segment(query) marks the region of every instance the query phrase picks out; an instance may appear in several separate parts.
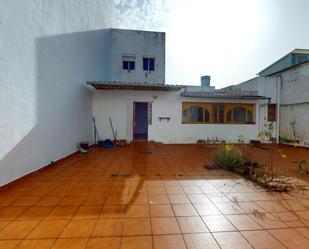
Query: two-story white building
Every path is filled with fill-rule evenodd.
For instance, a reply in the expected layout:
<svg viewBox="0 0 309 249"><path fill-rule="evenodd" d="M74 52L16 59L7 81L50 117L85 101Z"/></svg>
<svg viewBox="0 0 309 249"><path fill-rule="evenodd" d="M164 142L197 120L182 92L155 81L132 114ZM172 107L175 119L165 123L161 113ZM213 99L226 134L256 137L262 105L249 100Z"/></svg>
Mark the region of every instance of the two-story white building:
<svg viewBox="0 0 309 249"><path fill-rule="evenodd" d="M132 30L114 29L110 29L110 57L109 61L110 65L110 74L107 80L117 82L164 83L165 81L165 33L161 32L149 32Z"/></svg>
<svg viewBox="0 0 309 249"><path fill-rule="evenodd" d="M260 95L255 91L221 92L210 86L210 76L202 76L201 85L197 86L173 85L165 84L165 33L129 30L111 29L110 34L111 39L110 48L110 74L106 78L89 81L88 84L93 86L96 90L93 99L93 113L101 139L113 138L109 118L111 118L119 139L125 139L129 141L150 140L167 143L195 143L200 139L211 141L219 141L236 142L240 135L244 137L246 141L256 138L261 129L260 118L260 107L268 103L268 99Z"/></svg>

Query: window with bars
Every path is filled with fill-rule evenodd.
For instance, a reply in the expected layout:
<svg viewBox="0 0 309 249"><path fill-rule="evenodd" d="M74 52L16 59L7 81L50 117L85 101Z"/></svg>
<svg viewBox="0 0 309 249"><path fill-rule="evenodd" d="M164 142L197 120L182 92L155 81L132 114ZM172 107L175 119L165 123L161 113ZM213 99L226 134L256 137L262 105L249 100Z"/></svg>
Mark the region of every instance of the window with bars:
<svg viewBox="0 0 309 249"><path fill-rule="evenodd" d="M187 124L201 123L226 124L254 124L254 112L255 104L222 103L201 103L183 102L182 107L182 123Z"/></svg>
<svg viewBox="0 0 309 249"><path fill-rule="evenodd" d="M148 102L147 109L148 107L148 125L152 125L152 102Z"/></svg>

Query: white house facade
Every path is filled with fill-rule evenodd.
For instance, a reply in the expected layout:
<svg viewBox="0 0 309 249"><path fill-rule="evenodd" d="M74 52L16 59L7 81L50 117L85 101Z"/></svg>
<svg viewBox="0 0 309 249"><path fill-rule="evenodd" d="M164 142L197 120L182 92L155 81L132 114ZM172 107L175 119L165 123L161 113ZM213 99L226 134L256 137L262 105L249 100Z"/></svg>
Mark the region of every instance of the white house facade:
<svg viewBox="0 0 309 249"><path fill-rule="evenodd" d="M169 143L195 143L199 140L216 141L237 142L239 135L247 141L251 139L256 139L262 128L260 122L261 108L268 103L268 99L254 91L248 90L234 93L230 92L217 91L214 87L210 86L210 76L202 76L200 86L171 85L165 84L165 33L157 32L111 29L111 54L110 77L90 81L87 83L96 89L93 98L93 115L96 121L96 126L101 140L114 139L110 122L110 117L117 134L117 139L125 139L130 142L142 140Z"/></svg>
<svg viewBox="0 0 309 249"><path fill-rule="evenodd" d="M131 141L140 139L135 137L134 126L140 125L136 122L144 122L144 136L141 140L146 140L167 143L195 143L201 139L212 142L218 141L237 142L240 135L244 137L246 141L257 138L258 133L260 132L259 115L259 109L261 105L265 103L264 99L255 98L253 99L226 97L227 96L188 97L182 96L181 90L173 91L130 90L129 90L103 90L97 89L93 101L93 114L96 120L98 130L102 139L113 138L112 132L109 121L110 116L117 131L117 138ZM228 120L228 111L234 108L239 108L244 109L244 118L243 122ZM140 119L136 118L137 112L135 108L140 102L152 107L145 109L147 120ZM251 119L246 119L246 112L250 112L253 115ZM214 108L218 108L216 114ZM207 111L207 119L205 116Z"/></svg>

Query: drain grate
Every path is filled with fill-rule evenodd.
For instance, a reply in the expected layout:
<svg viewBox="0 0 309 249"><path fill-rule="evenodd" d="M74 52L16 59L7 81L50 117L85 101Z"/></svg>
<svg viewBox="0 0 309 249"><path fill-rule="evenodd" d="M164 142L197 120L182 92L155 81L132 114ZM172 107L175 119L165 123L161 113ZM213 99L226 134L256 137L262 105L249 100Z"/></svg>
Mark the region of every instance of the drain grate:
<svg viewBox="0 0 309 249"><path fill-rule="evenodd" d="M112 177L122 176L123 177L131 177L131 174L129 173L119 173L121 174L116 173L112 173L111 176Z"/></svg>
<svg viewBox="0 0 309 249"><path fill-rule="evenodd" d="M150 151L140 151L139 154L146 155L152 155L152 152Z"/></svg>
<svg viewBox="0 0 309 249"><path fill-rule="evenodd" d="M131 174L127 173L122 173L120 174L119 175L119 176L130 177L131 177Z"/></svg>

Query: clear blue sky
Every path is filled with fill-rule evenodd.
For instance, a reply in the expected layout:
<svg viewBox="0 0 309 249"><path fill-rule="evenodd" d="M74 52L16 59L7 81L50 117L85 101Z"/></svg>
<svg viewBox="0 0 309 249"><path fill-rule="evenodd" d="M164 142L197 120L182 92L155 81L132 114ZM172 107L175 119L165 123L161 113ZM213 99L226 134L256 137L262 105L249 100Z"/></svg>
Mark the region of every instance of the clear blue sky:
<svg viewBox="0 0 309 249"><path fill-rule="evenodd" d="M212 75L212 84L218 88L232 84L236 84L254 77L261 70L295 48L309 48L309 0L129 0L116 0L118 28L123 28L162 31L166 32L166 82L172 84L199 84L201 75Z"/></svg>

